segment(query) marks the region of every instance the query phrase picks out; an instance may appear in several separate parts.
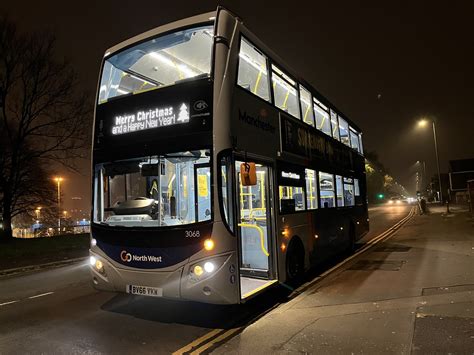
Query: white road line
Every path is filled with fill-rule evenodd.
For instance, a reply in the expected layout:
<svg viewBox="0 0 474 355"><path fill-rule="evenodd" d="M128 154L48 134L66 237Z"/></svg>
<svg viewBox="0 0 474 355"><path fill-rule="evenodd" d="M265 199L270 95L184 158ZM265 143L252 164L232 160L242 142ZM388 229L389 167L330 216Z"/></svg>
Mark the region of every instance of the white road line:
<svg viewBox="0 0 474 355"><path fill-rule="evenodd" d="M19 302L19 300L16 300L7 302L3 303L0 303L0 306L3 306Z"/></svg>
<svg viewBox="0 0 474 355"><path fill-rule="evenodd" d="M49 292L45 293L33 296L27 297L30 299L32 299L45 296L48 295L55 293L53 292Z"/></svg>

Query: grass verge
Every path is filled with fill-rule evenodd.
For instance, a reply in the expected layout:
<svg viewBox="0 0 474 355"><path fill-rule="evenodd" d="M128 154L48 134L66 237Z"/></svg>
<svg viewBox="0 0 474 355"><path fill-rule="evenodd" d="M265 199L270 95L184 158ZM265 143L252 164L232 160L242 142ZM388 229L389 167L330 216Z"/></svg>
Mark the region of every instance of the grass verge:
<svg viewBox="0 0 474 355"><path fill-rule="evenodd" d="M0 243L0 270L41 264L75 258L84 257L88 255L89 245L89 240L90 236L87 232L86 234L66 235L62 236L24 239L13 239L12 241Z"/></svg>

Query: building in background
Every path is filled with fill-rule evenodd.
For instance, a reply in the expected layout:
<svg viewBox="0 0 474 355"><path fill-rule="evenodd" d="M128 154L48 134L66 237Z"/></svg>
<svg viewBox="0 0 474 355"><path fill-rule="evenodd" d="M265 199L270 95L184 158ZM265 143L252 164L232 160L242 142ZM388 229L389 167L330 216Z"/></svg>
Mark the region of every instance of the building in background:
<svg viewBox="0 0 474 355"><path fill-rule="evenodd" d="M453 160L449 160L449 183L450 195L451 201L458 203L466 203L469 201L468 184L468 180L474 180L474 158L469 159Z"/></svg>

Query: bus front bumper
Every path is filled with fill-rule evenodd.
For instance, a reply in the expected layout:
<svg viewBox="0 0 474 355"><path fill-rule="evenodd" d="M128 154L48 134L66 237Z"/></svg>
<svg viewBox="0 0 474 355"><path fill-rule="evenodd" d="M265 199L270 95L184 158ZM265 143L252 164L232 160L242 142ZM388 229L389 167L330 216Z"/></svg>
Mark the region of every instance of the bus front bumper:
<svg viewBox="0 0 474 355"><path fill-rule="evenodd" d="M234 304L240 302L237 270L237 261L234 253L221 254L188 263L174 270L165 271L128 269L120 268L113 264L105 257L90 251L91 261L91 274L94 288L104 291L121 292L130 293L130 286L143 286L155 289L160 298L190 300L207 303L220 304Z"/></svg>

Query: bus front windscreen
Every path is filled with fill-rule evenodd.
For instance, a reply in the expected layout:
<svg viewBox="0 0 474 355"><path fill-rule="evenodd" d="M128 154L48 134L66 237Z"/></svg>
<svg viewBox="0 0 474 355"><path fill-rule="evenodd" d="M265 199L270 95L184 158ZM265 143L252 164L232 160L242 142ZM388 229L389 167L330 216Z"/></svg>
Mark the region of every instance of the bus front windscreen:
<svg viewBox="0 0 474 355"><path fill-rule="evenodd" d="M96 164L94 171L94 222L104 225L128 227L157 227L182 225L206 221L211 219L210 153L208 149L150 156L106 163Z"/></svg>
<svg viewBox="0 0 474 355"><path fill-rule="evenodd" d="M99 105L111 98L131 94L135 94L165 86L171 85L181 80L209 75L211 68L211 57L213 38L213 25L207 25L169 33L135 45L105 59L103 66L98 98Z"/></svg>

